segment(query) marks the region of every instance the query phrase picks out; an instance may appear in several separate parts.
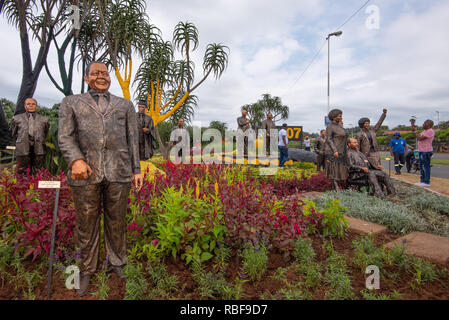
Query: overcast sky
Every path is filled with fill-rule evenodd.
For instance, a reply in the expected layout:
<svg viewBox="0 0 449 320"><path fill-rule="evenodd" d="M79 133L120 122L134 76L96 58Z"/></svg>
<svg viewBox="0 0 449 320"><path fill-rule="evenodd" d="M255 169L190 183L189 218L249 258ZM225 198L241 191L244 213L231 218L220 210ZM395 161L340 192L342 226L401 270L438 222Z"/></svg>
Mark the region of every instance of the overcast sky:
<svg viewBox="0 0 449 320"><path fill-rule="evenodd" d="M342 1L322 0L188 0L147 0L147 11L152 23L159 27L165 40L171 40L174 27L179 21L190 21L198 27L200 44L193 56L196 67L196 82L201 78L202 57L208 43L223 43L230 48L229 67L218 81L211 77L194 92L200 99L194 119L206 127L213 120L225 121L231 129L236 127L236 121L242 105L255 102L265 93L281 97L284 104L290 106L290 117L285 121L290 125L303 125L305 131L316 132L324 126L323 119L327 111L327 43L308 70L299 78L325 41L326 36L344 23L367 0L346 0ZM360 117L369 117L374 124L385 106L389 111L384 124L390 127L407 123L413 114L420 125L427 118L435 120L440 110L440 121L449 120L449 43L447 33L449 29L449 2L442 0L373 0L341 28L343 36L331 38L331 107L342 108L345 127L355 126ZM0 96L16 101L21 79L22 65L18 30L7 24L5 17L0 17L0 39L2 46L0 53ZM64 97L56 90L43 69L35 95L41 105L50 106ZM366 27L372 16L365 10L374 6L379 10L379 28ZM50 68L57 72L57 60L53 47L48 58ZM111 92L121 96L121 89L113 75ZM75 93L80 91L81 73L77 74L74 87ZM140 61L134 59L134 73ZM33 55L37 54L37 46L33 44Z"/></svg>

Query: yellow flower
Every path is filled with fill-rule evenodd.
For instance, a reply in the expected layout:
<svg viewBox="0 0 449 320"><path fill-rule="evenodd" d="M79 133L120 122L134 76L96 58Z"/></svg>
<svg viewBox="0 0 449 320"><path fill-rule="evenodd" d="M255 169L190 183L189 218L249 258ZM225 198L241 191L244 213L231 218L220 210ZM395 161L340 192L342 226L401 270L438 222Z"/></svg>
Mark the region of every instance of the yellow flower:
<svg viewBox="0 0 449 320"><path fill-rule="evenodd" d="M219 183L215 182L215 195L218 196L218 190L219 192L218 184Z"/></svg>
<svg viewBox="0 0 449 320"><path fill-rule="evenodd" d="M195 189L196 194L196 198L199 198L199 183L197 180L196 185L196 191Z"/></svg>

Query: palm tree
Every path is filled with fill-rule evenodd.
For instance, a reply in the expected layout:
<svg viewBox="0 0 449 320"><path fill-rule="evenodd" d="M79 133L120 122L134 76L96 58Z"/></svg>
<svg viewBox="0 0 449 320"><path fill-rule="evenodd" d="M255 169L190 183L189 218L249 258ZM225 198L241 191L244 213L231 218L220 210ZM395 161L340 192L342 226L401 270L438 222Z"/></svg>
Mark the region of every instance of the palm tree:
<svg viewBox="0 0 449 320"><path fill-rule="evenodd" d="M144 50L142 62L138 69L134 83L137 83L136 92L138 97L147 97L149 108L148 113L152 118L156 127L156 135L158 135L157 124L171 117L172 121L180 117L192 118L194 112L193 108L197 103L197 98L191 94L198 86L202 84L212 72L218 80L226 69L228 62L228 47L220 44L208 44L203 61L203 77L197 84L192 86L194 79L194 65L190 58L190 52L196 50L198 46L198 29L190 22L179 22L175 28L173 35L173 43L163 41L159 38L150 38L140 43ZM181 51L184 60L174 60L174 48ZM158 140L160 147L162 142Z"/></svg>
<svg viewBox="0 0 449 320"><path fill-rule="evenodd" d="M24 104L25 99L33 96L37 85L40 73L45 64L53 36L57 33L63 19L63 13L67 6L68 0L48 0L44 1L28 0L4 0L0 2L0 13L6 17L9 23L15 26L19 31L22 55L22 63L23 67L21 84L16 104L15 114L25 113ZM33 66L30 47L29 30L33 37L38 40L40 46Z"/></svg>
<svg viewBox="0 0 449 320"><path fill-rule="evenodd" d="M61 80L61 84L60 85L51 72L47 62L45 62L45 68L48 76L57 89L66 96L73 94L72 86L73 78L73 72L76 59L83 55L76 56L76 52L78 48L78 44L81 37L86 38L86 31L91 27L93 7L95 3L95 0L73 0L72 4L77 6L80 11L80 16L79 24L81 27L80 29L72 28L68 30L61 45L58 45L57 34L53 35L52 39L56 49L58 58L58 67ZM69 47L70 44L70 56L68 65L66 65L65 60L66 51ZM64 25L61 29L61 31L66 31L68 25ZM89 41L92 41L93 38L89 35ZM83 80L82 91L84 88L84 82Z"/></svg>
<svg viewBox="0 0 449 320"><path fill-rule="evenodd" d="M273 97L269 94L263 94L261 100L256 103L260 104L262 109L265 114L268 114L270 111L273 115L273 121L275 122L278 120L283 120L288 118L289 114L289 108L287 105L283 105L280 97Z"/></svg>
<svg viewBox="0 0 449 320"><path fill-rule="evenodd" d="M226 131L228 128L225 122L217 121L213 121L209 123L209 128L211 128L215 129L219 131L223 140L225 137Z"/></svg>
<svg viewBox="0 0 449 320"><path fill-rule="evenodd" d="M155 26L149 26L148 18L145 12L146 4L146 0L110 0L104 1L96 0L100 23L106 43L106 47L109 55L110 63L115 71L116 76L122 89L124 98L129 100L131 99L129 87L130 87L132 70L132 54L133 50L141 53L139 45L143 42L140 38L143 34L147 39L155 36L149 36L147 32L156 30ZM122 78L119 69L124 67L124 74Z"/></svg>

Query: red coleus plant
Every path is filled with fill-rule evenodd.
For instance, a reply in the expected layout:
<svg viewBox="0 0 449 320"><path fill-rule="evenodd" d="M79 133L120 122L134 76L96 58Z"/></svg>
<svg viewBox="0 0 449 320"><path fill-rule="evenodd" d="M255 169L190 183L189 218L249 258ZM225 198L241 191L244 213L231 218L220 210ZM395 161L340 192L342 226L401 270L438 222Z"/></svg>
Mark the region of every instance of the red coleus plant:
<svg viewBox="0 0 449 320"><path fill-rule="evenodd" d="M59 257L63 256L70 244L73 234L75 214L71 198L71 193L66 182L66 178L62 172L60 175L54 176L46 171L42 171L33 176L22 175L16 174L12 176L4 174L0 178L1 193L0 204L2 213L0 217L0 231L2 231L4 239L9 242L15 242L16 250L24 249L26 257L32 255L34 260L43 253L48 253L50 250L51 234L51 229L53 221L53 213L55 201L55 189L38 189L38 182L42 180L61 181L61 186L59 198L55 244L56 249L55 253Z"/></svg>

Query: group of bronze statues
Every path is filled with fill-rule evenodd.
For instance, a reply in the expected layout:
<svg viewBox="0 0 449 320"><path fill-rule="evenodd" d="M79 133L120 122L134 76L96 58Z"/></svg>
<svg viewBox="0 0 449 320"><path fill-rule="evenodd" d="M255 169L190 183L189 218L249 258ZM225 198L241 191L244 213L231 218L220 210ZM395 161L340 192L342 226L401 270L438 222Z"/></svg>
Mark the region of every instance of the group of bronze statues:
<svg viewBox="0 0 449 320"><path fill-rule="evenodd" d="M326 130L322 130L315 143L315 151L317 154L317 169L320 170L324 168L326 175L332 182L335 190L339 190L341 182L345 181L349 184L366 181L374 188L374 193L377 197L384 198L385 196L384 188L388 194L395 194L395 190L388 175L382 169L376 133L382 124L388 111L385 109L376 125L371 127L369 118L361 118L359 121L360 132L353 138L348 139L348 132L343 128L342 115L342 111L338 109L334 109L329 112L328 116L331 122L328 126Z"/></svg>
<svg viewBox="0 0 449 320"><path fill-rule="evenodd" d="M138 192L143 184L139 160L145 160L152 157L155 149L154 126L152 118L145 114L147 104L145 100L139 101L137 115L132 103L109 92L111 81L107 66L101 62L92 62L86 67L84 80L89 86L89 92L65 97L61 104L59 112L58 141L61 152L68 165L68 184L72 188L76 216L74 237L76 247L80 254L81 260L79 267L81 272L79 295L86 295L90 280L97 269L99 258L100 234L100 219L102 211L104 215L104 240L109 270L121 277L125 276L123 270L126 260L126 214L128 197L132 184ZM395 192L386 174L381 171L380 161L376 139L376 131L380 126L386 115L386 109L374 128L370 128L368 119L361 119L362 132L354 139L348 140L348 133L342 126L342 111L335 109L328 114L332 122L316 141L315 148L318 155L318 170L324 169L328 178L332 180L336 189L338 183L349 178L354 180L366 177L374 187L376 196L384 197L379 184L385 184L389 193ZM33 173L44 166L45 152L45 142L49 127L48 119L36 113L37 103L32 97L25 102L26 113L15 116L12 121L12 133L16 143L16 150L20 171L30 168ZM183 119L180 119L170 138L170 148L177 144L189 142L187 131L184 127ZM267 132L267 145L270 145L270 129L276 128L270 112L262 126ZM239 129L245 131L251 128L250 121L246 119L247 111L243 109L241 117L237 119ZM245 156L248 151L248 137L245 137ZM285 148L288 142L284 138Z"/></svg>

